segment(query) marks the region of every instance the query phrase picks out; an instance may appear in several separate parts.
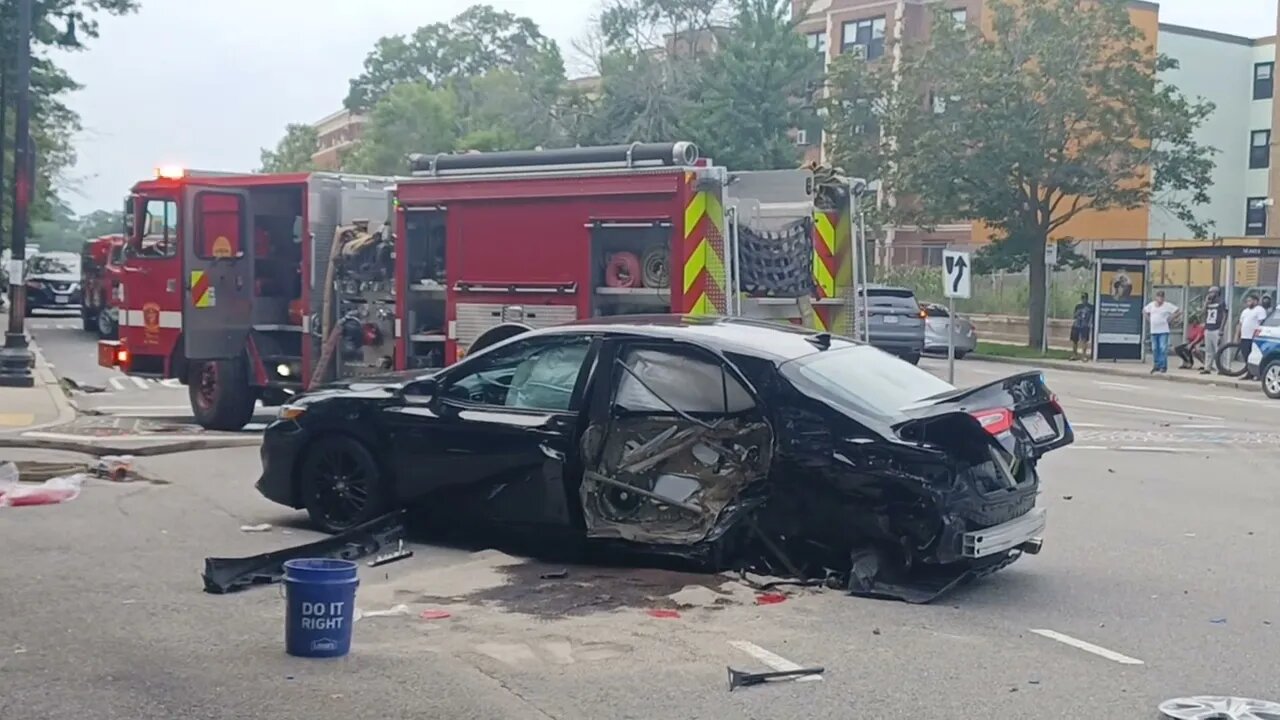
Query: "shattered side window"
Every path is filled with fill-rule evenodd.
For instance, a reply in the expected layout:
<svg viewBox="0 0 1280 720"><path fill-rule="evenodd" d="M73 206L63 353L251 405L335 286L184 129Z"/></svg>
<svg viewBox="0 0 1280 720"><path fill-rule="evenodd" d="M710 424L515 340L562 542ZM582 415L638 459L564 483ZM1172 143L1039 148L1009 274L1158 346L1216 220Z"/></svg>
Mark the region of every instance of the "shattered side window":
<svg viewBox="0 0 1280 720"><path fill-rule="evenodd" d="M443 393L446 398L472 403L513 408L560 411L569 410L576 383L591 344L591 337L573 337L543 338L515 343L478 357L472 362L470 371L451 378Z"/></svg>
<svg viewBox="0 0 1280 720"><path fill-rule="evenodd" d="M625 353L622 361L626 369L621 372L615 405L627 412L648 413L731 414L751 410L755 404L749 392L721 363L695 354L648 348L635 348Z"/></svg>

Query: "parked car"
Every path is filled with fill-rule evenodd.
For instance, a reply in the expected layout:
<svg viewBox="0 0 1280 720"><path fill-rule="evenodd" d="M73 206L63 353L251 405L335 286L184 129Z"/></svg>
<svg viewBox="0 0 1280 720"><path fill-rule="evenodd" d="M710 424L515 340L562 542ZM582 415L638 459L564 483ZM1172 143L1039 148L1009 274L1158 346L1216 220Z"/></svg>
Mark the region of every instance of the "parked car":
<svg viewBox="0 0 1280 720"><path fill-rule="evenodd" d="M258 491L276 503L306 511L315 525L328 532L343 532L399 507L413 507L424 522L506 534L517 529L635 553L683 558L715 569L747 563L780 575L844 568L852 593L927 601L961 581L990 572L1040 548L1045 512L1035 507L1041 456L1074 440L1063 411L1039 372L1026 372L964 391L864 344L776 324L718 318L642 316L579 323L519 333L436 373L410 372L338 383L291 399L265 431Z"/></svg>
<svg viewBox="0 0 1280 720"><path fill-rule="evenodd" d="M948 307L932 303L926 303L921 306L926 315L924 352L932 354L937 353L946 356L948 345L948 331L953 333L952 347L956 358L959 359L976 350L977 342L976 329L970 320L958 314L951 318Z"/></svg>
<svg viewBox="0 0 1280 720"><path fill-rule="evenodd" d="M869 340L871 345L917 365L925 345L925 314L911 289L882 286L869 286L865 292L868 299Z"/></svg>
<svg viewBox="0 0 1280 720"><path fill-rule="evenodd" d="M1264 393L1271 399L1280 399L1280 312L1273 311L1255 332L1250 353L1247 359L1248 374L1252 377L1260 378Z"/></svg>
<svg viewBox="0 0 1280 720"><path fill-rule="evenodd" d="M34 309L51 308L78 308L82 301L80 266L80 255L70 252L47 252L31 256L26 262L26 271L24 280L26 295L26 312L29 316Z"/></svg>

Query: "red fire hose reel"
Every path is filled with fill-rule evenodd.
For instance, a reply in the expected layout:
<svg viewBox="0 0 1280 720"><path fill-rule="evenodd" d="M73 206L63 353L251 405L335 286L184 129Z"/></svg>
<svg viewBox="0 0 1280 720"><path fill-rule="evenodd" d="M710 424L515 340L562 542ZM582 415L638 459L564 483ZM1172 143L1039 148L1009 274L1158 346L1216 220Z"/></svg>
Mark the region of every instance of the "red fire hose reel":
<svg viewBox="0 0 1280 720"><path fill-rule="evenodd" d="M641 262L636 254L629 252L618 252L610 255L607 261L605 271L605 282L608 287L621 288L633 288L641 286Z"/></svg>

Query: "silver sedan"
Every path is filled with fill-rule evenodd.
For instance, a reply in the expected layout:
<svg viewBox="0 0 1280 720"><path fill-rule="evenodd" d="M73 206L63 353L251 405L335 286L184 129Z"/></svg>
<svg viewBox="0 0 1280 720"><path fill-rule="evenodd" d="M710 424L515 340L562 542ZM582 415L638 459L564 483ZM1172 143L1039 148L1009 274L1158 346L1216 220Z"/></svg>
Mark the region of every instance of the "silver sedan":
<svg viewBox="0 0 1280 720"><path fill-rule="evenodd" d="M948 342L947 335L949 330L953 332L954 351L957 358L962 358L969 353L976 350L977 340L976 330L972 322L966 318L957 314L954 318L950 317L947 307L930 303L920 305L926 314L925 343L925 353L946 355Z"/></svg>

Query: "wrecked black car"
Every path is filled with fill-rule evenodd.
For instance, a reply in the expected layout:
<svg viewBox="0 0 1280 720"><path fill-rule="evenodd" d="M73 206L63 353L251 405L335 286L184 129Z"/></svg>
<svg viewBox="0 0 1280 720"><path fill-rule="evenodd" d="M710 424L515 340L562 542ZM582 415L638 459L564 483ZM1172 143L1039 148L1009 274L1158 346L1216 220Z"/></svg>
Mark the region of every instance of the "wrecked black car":
<svg viewBox="0 0 1280 720"><path fill-rule="evenodd" d="M1023 373L963 391L870 345L788 326L734 319L647 316L592 321L526 332L484 349L443 371L334 385L293 399L265 431L259 492L277 503L306 510L316 526L337 533L398 507L417 507L458 519L473 512L499 528L527 527L568 532L593 543L693 560L715 569L745 568L802 581L837 583L856 594L926 602L958 583L1001 568L1025 553L1038 553L1046 516L1035 506L1039 485L1037 460L1074 439L1063 410L1038 372Z"/></svg>

